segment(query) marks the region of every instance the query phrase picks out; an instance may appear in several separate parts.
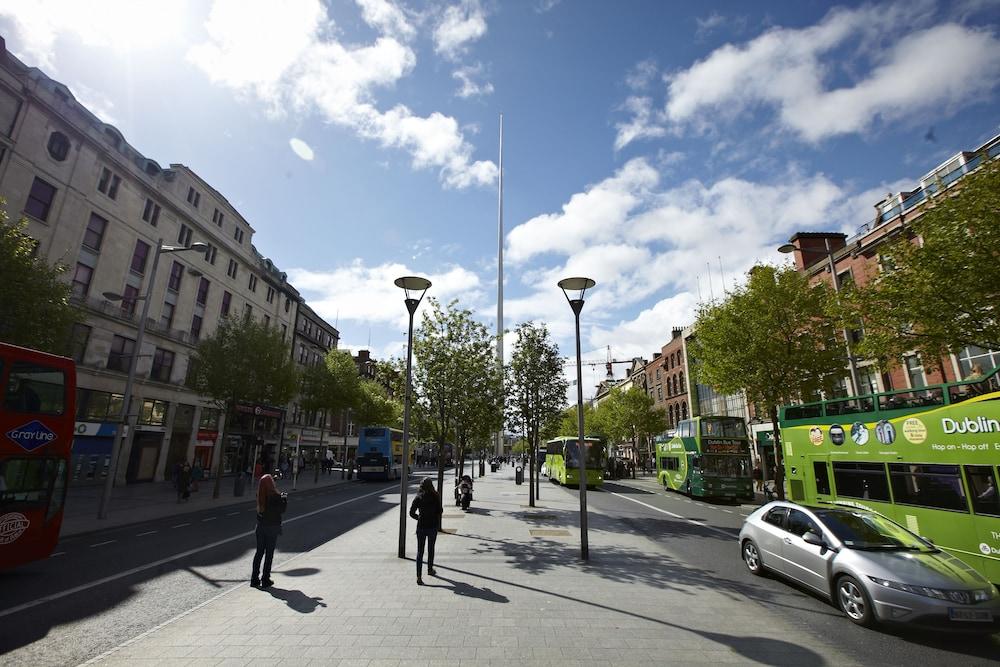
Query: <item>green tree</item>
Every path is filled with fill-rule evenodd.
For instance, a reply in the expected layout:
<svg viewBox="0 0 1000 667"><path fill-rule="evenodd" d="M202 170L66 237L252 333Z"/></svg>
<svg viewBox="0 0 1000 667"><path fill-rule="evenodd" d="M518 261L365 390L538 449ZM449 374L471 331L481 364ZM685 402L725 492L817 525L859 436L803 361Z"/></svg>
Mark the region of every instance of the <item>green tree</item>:
<svg viewBox="0 0 1000 667"><path fill-rule="evenodd" d="M294 396L300 385L297 370L289 354L288 347L280 332L251 318L223 318L212 335L201 340L192 357L192 367L189 377L190 384L198 393L209 397L225 411L226 417L222 442L226 442L226 435L238 403L284 405ZM217 452L213 465L216 477L212 498L218 498L221 478L221 452Z"/></svg>
<svg viewBox="0 0 1000 667"><path fill-rule="evenodd" d="M314 481L318 482L320 463L325 457L326 451L323 442L323 434L328 414L355 408L360 396L359 375L351 353L344 350L334 349L328 352L322 363L308 367L302 374L302 381L300 399L302 407L310 415L319 412L321 417L320 439Z"/></svg>
<svg viewBox="0 0 1000 667"><path fill-rule="evenodd" d="M35 241L26 234L27 220L23 219L16 223L9 222L4 199L0 197L0 341L59 354L68 354L72 325L79 317L77 310L69 303L70 287L61 277L66 269L62 264L51 265L41 256L35 256Z"/></svg>
<svg viewBox="0 0 1000 667"><path fill-rule="evenodd" d="M606 412L601 421L606 425L609 444L627 441L631 442L633 450L642 461L648 460L650 453L650 442L654 436L665 431L667 427L665 410L653 408L654 400L638 387L632 386L627 391L613 389L610 396L599 405L598 412Z"/></svg>
<svg viewBox="0 0 1000 667"><path fill-rule="evenodd" d="M878 360L883 367L897 364L905 352L918 351L927 366L934 367L951 352L969 346L1000 350L1000 320L996 309L1000 299L1000 272L995 270L1000 239L1000 160L994 159L963 179L959 185L929 201L921 215L913 220L895 240L879 249L883 271L870 276L863 286L845 293L846 310L843 314L850 329L863 323L864 337L857 347L859 354Z"/></svg>
<svg viewBox="0 0 1000 667"><path fill-rule="evenodd" d="M402 418L402 406L399 401L389 397L383 385L376 381L364 379L360 381L359 392L359 399L354 407L353 420L358 426L379 425L386 425L400 427Z"/></svg>
<svg viewBox="0 0 1000 667"><path fill-rule="evenodd" d="M750 270L748 283L732 291L724 302L705 305L699 311L689 350L698 380L724 394L742 393L770 417L775 435L775 479L779 497L784 498L782 455L777 419L777 407L832 388L835 380L845 375L846 351L837 338L833 319L826 312L828 300L826 286L811 287L806 277L790 266L778 268L759 264Z"/></svg>
<svg viewBox="0 0 1000 667"><path fill-rule="evenodd" d="M585 436L607 438L608 434L602 417L590 402L584 402L583 407ZM557 436L578 437L578 421L576 404L563 409L558 423Z"/></svg>
<svg viewBox="0 0 1000 667"><path fill-rule="evenodd" d="M536 474L537 454L543 430L558 417L565 402L568 385L563 373L563 362L559 354L558 346L552 341L546 326L527 322L518 326L516 330L517 337L507 372L507 423L512 430L525 432L529 456L529 505L534 507L536 491L535 478Z"/></svg>

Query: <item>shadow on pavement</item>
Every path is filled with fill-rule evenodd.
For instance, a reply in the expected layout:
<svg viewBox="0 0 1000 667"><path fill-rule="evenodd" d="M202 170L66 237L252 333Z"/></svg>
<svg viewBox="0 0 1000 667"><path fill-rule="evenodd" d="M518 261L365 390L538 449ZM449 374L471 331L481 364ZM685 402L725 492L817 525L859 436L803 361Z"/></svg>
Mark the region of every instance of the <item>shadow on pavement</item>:
<svg viewBox="0 0 1000 667"><path fill-rule="evenodd" d="M288 607L297 612L305 614L312 613L318 607L327 607L320 597L310 597L299 590L293 590L277 588L273 586L263 590L265 590L273 597L284 601Z"/></svg>
<svg viewBox="0 0 1000 667"><path fill-rule="evenodd" d="M298 568L280 571L276 570L274 572L289 576L296 577L311 576L319 573L321 569L310 567Z"/></svg>
<svg viewBox="0 0 1000 667"><path fill-rule="evenodd" d="M486 587L480 588L467 583L443 577L439 575L434 575L435 579L448 582L451 586L444 586L432 584L424 584L428 588L441 588L451 590L455 595L480 599L490 602L503 603L509 603L509 598Z"/></svg>

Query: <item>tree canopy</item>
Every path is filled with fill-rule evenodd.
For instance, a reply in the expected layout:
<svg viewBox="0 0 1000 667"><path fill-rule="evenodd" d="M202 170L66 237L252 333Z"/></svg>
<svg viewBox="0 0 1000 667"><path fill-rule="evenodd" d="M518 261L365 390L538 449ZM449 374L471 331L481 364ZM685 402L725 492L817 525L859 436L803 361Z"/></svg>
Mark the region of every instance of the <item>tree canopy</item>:
<svg viewBox="0 0 1000 667"><path fill-rule="evenodd" d="M402 419L402 402L389 397L384 386L376 381L368 379L362 379L359 386L359 397L353 411L353 422L361 426L378 425L386 425L400 427Z"/></svg>
<svg viewBox="0 0 1000 667"><path fill-rule="evenodd" d="M654 400L638 387L632 385L628 390L612 389L609 396L599 406L597 412L601 415L599 421L605 426L610 443L630 441L639 455L638 446L644 444L643 455L648 457L650 451L649 444L654 436L665 431L668 426L664 409L653 408Z"/></svg>
<svg viewBox="0 0 1000 667"><path fill-rule="evenodd" d="M11 223L4 208L6 202L0 197L0 341L59 354L68 354L72 326L79 316L78 311L69 303L70 287L61 277L66 269L62 264L50 265L44 257L35 255L36 242L25 233L27 220Z"/></svg>
<svg viewBox="0 0 1000 667"><path fill-rule="evenodd" d="M994 159L927 203L922 213L893 241L879 249L882 271L872 275L864 285L849 291L845 297L848 322L863 322L864 336L857 349L860 354L880 361L883 366L897 365L904 353L915 350L921 354L925 365L934 367L951 352L970 346L1000 350L1000 318L996 312L1000 299L1000 272L995 270L1000 246L1000 160Z"/></svg>

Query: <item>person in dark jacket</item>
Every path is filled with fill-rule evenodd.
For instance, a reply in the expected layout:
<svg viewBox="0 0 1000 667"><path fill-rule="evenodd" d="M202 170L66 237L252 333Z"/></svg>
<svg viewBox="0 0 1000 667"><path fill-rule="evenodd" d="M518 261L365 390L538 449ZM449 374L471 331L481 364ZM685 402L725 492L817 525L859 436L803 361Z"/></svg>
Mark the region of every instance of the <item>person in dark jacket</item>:
<svg viewBox="0 0 1000 667"><path fill-rule="evenodd" d="M257 498L256 552L253 561L253 567L251 581L251 586L266 588L273 585L270 574L274 552L278 536L282 531L281 526L282 516L287 506L287 494L279 493L272 475L266 474L261 476L258 487ZM263 557L263 568L262 577L258 576Z"/></svg>
<svg viewBox="0 0 1000 667"><path fill-rule="evenodd" d="M417 577L417 585L423 585L422 572L424 548L426 542L428 553L428 574L432 576L437 575L434 567L434 553L437 534L440 528L442 509L440 496L435 490L433 480L427 476L421 483L420 488L411 505L409 512L410 516L417 520L417 555L416 559Z"/></svg>

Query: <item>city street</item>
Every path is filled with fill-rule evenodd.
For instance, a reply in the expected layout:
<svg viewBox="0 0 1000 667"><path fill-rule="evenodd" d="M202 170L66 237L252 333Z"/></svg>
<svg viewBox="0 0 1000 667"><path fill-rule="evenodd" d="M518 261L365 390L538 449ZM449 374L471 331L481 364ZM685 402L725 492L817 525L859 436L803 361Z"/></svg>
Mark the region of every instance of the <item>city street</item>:
<svg viewBox="0 0 1000 667"><path fill-rule="evenodd" d="M253 509L250 502L68 537L49 560L0 576L5 595L0 615L5 629L0 644L7 665L75 664L99 657L112 664L133 664L143 659L174 664L249 664L252 658L280 662L327 664L458 658L483 662L575 662L574 657L603 662L813 664L962 665L995 664L1000 651L999 640L864 630L853 625L828 603L775 578L755 579L742 566L734 538L750 506L710 504L663 492L648 479L617 481L589 494L591 561L580 566L576 490L558 487L543 478L539 508L527 508L527 487L514 485L511 467L476 481L476 498L468 515L445 504L444 534L438 542L438 576L459 596L442 597L434 578L424 588L413 587L412 562L395 558L398 492L396 484L354 483L294 494L275 558L275 588L267 595L246 586L252 549ZM413 525L408 526L408 555L414 555ZM587 626L576 635L572 618Z"/></svg>

